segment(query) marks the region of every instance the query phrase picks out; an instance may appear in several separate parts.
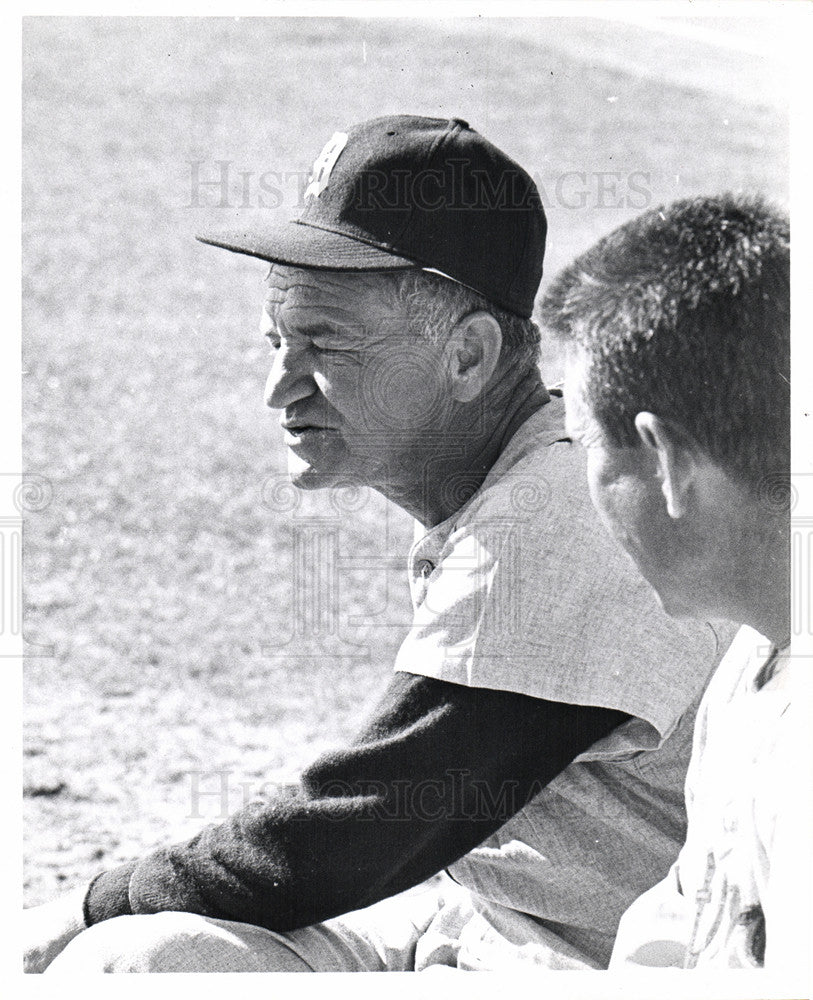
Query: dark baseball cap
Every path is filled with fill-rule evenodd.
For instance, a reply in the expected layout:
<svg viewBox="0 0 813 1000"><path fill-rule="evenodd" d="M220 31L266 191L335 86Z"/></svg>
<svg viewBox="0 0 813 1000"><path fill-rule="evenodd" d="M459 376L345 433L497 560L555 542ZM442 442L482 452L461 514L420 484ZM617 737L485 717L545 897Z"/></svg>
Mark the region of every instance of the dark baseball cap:
<svg viewBox="0 0 813 1000"><path fill-rule="evenodd" d="M305 207L297 220L196 237L202 242L277 263L312 269L351 271L383 271L419 268L437 272L479 293L492 302L521 316L530 318L542 273L547 224L538 189L526 171L462 120L393 115L364 122L333 135L315 161L304 195Z"/></svg>

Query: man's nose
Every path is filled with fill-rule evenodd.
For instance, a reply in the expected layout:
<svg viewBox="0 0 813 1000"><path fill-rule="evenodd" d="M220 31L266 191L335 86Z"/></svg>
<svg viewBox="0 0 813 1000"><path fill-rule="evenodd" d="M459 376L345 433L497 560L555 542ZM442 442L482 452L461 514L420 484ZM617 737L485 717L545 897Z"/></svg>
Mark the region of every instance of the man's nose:
<svg viewBox="0 0 813 1000"><path fill-rule="evenodd" d="M266 405L271 408L283 409L295 402L312 394L316 387L304 345L293 346L287 338L282 337L279 342L279 346L274 353L271 368L266 383L264 396ZM259 324L261 336L277 339L277 330L268 305L264 304Z"/></svg>
<svg viewBox="0 0 813 1000"><path fill-rule="evenodd" d="M283 343L275 354L265 387L265 402L268 407L276 409L284 409L296 402L312 395L317 388L313 375L313 368L309 361L307 349L303 348L294 349Z"/></svg>

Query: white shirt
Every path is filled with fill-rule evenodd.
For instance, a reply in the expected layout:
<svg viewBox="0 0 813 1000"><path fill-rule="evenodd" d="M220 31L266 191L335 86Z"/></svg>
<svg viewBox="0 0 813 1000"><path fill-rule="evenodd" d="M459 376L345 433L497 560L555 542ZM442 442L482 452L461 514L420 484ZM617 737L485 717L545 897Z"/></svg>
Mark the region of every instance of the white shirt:
<svg viewBox="0 0 813 1000"><path fill-rule="evenodd" d="M777 860L789 850L787 834L800 790L793 771L806 767L795 748L795 730L799 723L791 699L792 666L786 651L778 654L764 637L747 627L742 627L711 681L698 713L686 791L689 826L686 842L675 865L665 880L639 899L622 918L610 968L635 965L692 968L760 968L784 949L779 930L788 924L782 912L788 905L787 895L776 892Z"/></svg>

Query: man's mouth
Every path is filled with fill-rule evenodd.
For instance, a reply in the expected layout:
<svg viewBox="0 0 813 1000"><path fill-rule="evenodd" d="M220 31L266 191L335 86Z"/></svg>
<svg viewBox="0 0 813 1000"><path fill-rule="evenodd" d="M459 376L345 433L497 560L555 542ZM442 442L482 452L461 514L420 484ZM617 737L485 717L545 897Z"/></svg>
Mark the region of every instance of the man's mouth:
<svg viewBox="0 0 813 1000"><path fill-rule="evenodd" d="M336 429L329 427L306 423L291 423L285 422L281 424L284 434L285 443L290 445L302 442L319 435L324 435L332 432Z"/></svg>

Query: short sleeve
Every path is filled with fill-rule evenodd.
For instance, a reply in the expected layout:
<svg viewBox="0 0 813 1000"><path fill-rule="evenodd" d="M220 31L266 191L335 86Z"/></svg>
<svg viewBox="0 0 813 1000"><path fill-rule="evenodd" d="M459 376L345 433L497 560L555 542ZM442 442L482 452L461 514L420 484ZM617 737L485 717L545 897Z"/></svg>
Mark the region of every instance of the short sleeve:
<svg viewBox="0 0 813 1000"><path fill-rule="evenodd" d="M474 499L451 531L416 609L413 624L396 660L396 668L464 685L517 692L542 699L617 709L646 722L664 739L699 694L734 632L733 627L669 619L648 584L641 578L630 559L606 533L592 507L587 489L584 453L573 444L562 440L528 451Z"/></svg>

